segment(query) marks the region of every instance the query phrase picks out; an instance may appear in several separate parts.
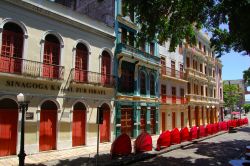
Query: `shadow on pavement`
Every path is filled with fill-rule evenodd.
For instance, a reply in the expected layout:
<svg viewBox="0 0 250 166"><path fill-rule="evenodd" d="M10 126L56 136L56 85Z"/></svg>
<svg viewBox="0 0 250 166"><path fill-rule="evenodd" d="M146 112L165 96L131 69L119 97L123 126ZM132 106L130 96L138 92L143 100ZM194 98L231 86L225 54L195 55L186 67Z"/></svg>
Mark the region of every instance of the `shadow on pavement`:
<svg viewBox="0 0 250 166"><path fill-rule="evenodd" d="M138 163L132 164L135 166L166 166L164 165L173 166L227 166L230 159L240 159L243 155L245 151L245 147L250 144L250 127L245 127L247 128L240 128L239 127L238 132L248 132L249 134L249 139L247 140L244 139L240 140L235 140L238 138L236 138L231 141L225 141L225 143L222 139L221 142L199 142L195 144L179 149L178 154L181 154L181 156L172 157L175 155L174 151L172 152L171 157L166 155L169 155L167 154L163 154L159 156L149 160ZM195 153L193 157L191 153Z"/></svg>

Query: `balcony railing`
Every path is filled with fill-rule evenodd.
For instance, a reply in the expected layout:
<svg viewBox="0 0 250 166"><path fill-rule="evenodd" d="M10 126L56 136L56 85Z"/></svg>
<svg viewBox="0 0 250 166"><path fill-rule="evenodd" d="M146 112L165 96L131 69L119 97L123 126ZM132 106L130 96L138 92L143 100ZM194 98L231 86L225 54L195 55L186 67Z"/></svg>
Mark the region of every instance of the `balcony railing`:
<svg viewBox="0 0 250 166"><path fill-rule="evenodd" d="M186 97L175 96L161 95L161 103L176 104L186 104L187 102L187 101Z"/></svg>
<svg viewBox="0 0 250 166"><path fill-rule="evenodd" d="M176 70L171 68L166 67L162 67L162 75L164 75L180 79L186 79L185 73L181 71Z"/></svg>
<svg viewBox="0 0 250 166"><path fill-rule="evenodd" d="M144 52L136 48L135 48L132 46L127 45L123 43L119 43L118 45L117 43L117 50L116 48L117 53L124 53L135 56L136 57L140 59L152 62L156 64L158 64L160 60L160 58L156 56L150 54L146 52Z"/></svg>
<svg viewBox="0 0 250 166"><path fill-rule="evenodd" d="M51 79L55 79L62 80L64 76L64 66L61 66L34 61L24 59L13 57L0 56L0 72L4 73L8 73L21 75L26 76L37 78L38 77Z"/></svg>
<svg viewBox="0 0 250 166"><path fill-rule="evenodd" d="M71 71L72 80L77 83L89 84L93 84L98 85L109 87L114 87L115 83L115 76L111 75L107 75L95 72L94 72L83 70L73 68Z"/></svg>

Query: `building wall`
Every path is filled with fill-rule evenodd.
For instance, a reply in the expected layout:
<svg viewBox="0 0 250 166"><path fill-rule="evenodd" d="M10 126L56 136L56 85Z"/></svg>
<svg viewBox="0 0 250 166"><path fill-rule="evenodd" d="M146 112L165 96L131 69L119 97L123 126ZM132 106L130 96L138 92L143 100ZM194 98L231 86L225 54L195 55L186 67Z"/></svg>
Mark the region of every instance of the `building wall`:
<svg viewBox="0 0 250 166"><path fill-rule="evenodd" d="M52 80L12 74L0 73L0 99L13 98L16 102L16 95L21 92L25 95L30 102L28 110L34 117L30 120L26 120L25 129L25 150L28 155L39 151L39 129L41 109L41 104L46 100L51 100L58 105L57 124L57 149L72 148L72 127L73 105L78 101L84 103L87 110L86 116L86 145L92 145L96 144L97 135L96 114L96 108L104 103L110 106L110 130L110 141L112 141L114 117L114 106L113 99L115 91L113 87L109 88L93 84L77 84L72 82L72 75L71 70L75 64L75 47L78 42L83 42L89 49L88 70L94 72L101 73L101 64L102 52L106 50L113 60L114 45L114 29L103 26L101 23L90 19L84 20L84 16L69 10L65 8L61 8L60 5L44 1L42 7L39 1L0 1L0 24L2 28L6 22L10 21L22 25L26 30L23 59L43 62L43 53L44 39L46 34L53 34L57 36L61 43L61 49L60 65L65 67L63 80ZM19 150L20 126L20 122L18 125L18 146L17 151ZM0 29L0 46L2 43L2 29ZM113 70L113 61L111 61L111 67ZM21 115L19 112L19 123ZM77 18L83 17L82 20ZM86 26L85 20L88 24Z"/></svg>

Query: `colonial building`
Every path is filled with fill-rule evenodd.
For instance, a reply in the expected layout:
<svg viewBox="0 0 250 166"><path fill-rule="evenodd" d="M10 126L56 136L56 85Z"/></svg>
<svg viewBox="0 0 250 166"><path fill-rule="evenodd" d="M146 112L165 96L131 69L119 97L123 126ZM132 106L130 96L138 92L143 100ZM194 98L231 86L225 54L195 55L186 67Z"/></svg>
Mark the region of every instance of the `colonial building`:
<svg viewBox="0 0 250 166"><path fill-rule="evenodd" d="M73 10L72 9L50 1L21 0L2 0L0 3L0 44L1 48L0 61L0 156L13 155L19 151L20 133L20 124L21 114L18 110L18 105L16 97L17 93L23 93L29 102L28 110L26 114L25 133L25 150L27 154L50 150L69 148L76 146L93 145L97 142L96 112L98 106L104 108L104 121L100 128L100 142L108 142L113 140L114 106L113 100L114 96L115 79L113 75L114 68L113 63L113 54L114 50L115 36L113 24L107 24L106 21L112 22L112 17L102 17L105 21L96 20ZM97 8L96 13L104 13L97 11L105 9ZM98 2L99 6L106 1ZM112 16L112 12L108 15Z"/></svg>
<svg viewBox="0 0 250 166"><path fill-rule="evenodd" d="M139 30L139 26L134 23L135 15L133 11L129 6L123 5L121 0L116 0L116 16L115 27L116 35L115 66L116 72L118 77L117 82L117 87L115 107L116 107L115 120L115 136L119 136L121 133L125 133L132 137L138 136L141 132L146 131L151 134L157 134L159 130L158 124L159 102L159 91L158 87L159 83L159 79L160 59L158 51L158 45L156 41L148 42L141 42L138 47L136 41L136 35Z"/></svg>
<svg viewBox="0 0 250 166"><path fill-rule="evenodd" d="M185 68L186 70L188 83L187 88L188 110L188 119L190 127L195 126L218 122L219 114L223 115L221 109L223 106L223 93L222 95L223 86L221 78L222 65L219 59L215 58L213 51L210 47L209 39L208 36L199 31L196 32L197 41L197 45L193 46L186 44L184 53L185 55Z"/></svg>
<svg viewBox="0 0 250 166"><path fill-rule="evenodd" d="M161 100L160 109L161 129L162 131L169 130L176 128L180 129L187 126L188 124L187 104L186 97L187 89L187 85L186 74L184 70L184 60L182 44L180 44L176 51L171 53L168 51L169 43L165 43L159 47L159 51L161 58L161 71L160 84Z"/></svg>

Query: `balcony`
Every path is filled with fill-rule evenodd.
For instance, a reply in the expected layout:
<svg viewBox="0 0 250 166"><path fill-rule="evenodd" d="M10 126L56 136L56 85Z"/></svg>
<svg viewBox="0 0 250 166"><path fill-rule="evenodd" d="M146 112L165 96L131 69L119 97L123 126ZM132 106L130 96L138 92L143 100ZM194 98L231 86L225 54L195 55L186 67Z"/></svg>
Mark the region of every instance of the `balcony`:
<svg viewBox="0 0 250 166"><path fill-rule="evenodd" d="M19 75L31 77L36 78L55 79L59 80L63 80L64 74L64 66L60 66L51 64L47 64L40 62L23 59L19 58L11 57L0 56L0 72L2 73L6 73Z"/></svg>
<svg viewBox="0 0 250 166"><path fill-rule="evenodd" d="M83 70L73 68L71 71L71 75L72 81L76 83L87 84L91 84L98 85L106 87L114 87L115 85L115 76L111 75L105 75L100 73L94 72Z"/></svg>
<svg viewBox="0 0 250 166"><path fill-rule="evenodd" d="M186 80L186 74L183 72L176 70L175 70L171 68L166 67L162 67L161 72L162 70L162 74L163 78L165 75L165 77L174 78L180 80Z"/></svg>
<svg viewBox="0 0 250 166"><path fill-rule="evenodd" d="M161 95L161 103L164 104L186 104L187 103L187 99L185 97L175 96Z"/></svg>
<svg viewBox="0 0 250 166"><path fill-rule="evenodd" d="M213 98L214 97L209 97L201 95L191 94L187 94L187 99L189 102L193 102L207 104L211 103L212 104L217 104L219 103L219 99Z"/></svg>
<svg viewBox="0 0 250 166"><path fill-rule="evenodd" d="M191 68L188 68L186 69L187 77L192 77L205 81L207 81L207 77L206 74L203 73L199 71L195 70Z"/></svg>
<svg viewBox="0 0 250 166"><path fill-rule="evenodd" d="M142 51L136 48L135 48L132 46L127 45L123 43L119 43L118 45L117 43L117 48L116 50L117 54L121 54L129 56L136 59L144 61L144 62L153 64L158 66L160 61L160 58L156 56L150 54Z"/></svg>
<svg viewBox="0 0 250 166"><path fill-rule="evenodd" d="M205 60L206 54L198 48L196 47L186 46L187 52L188 52L194 55L198 56L204 60Z"/></svg>

